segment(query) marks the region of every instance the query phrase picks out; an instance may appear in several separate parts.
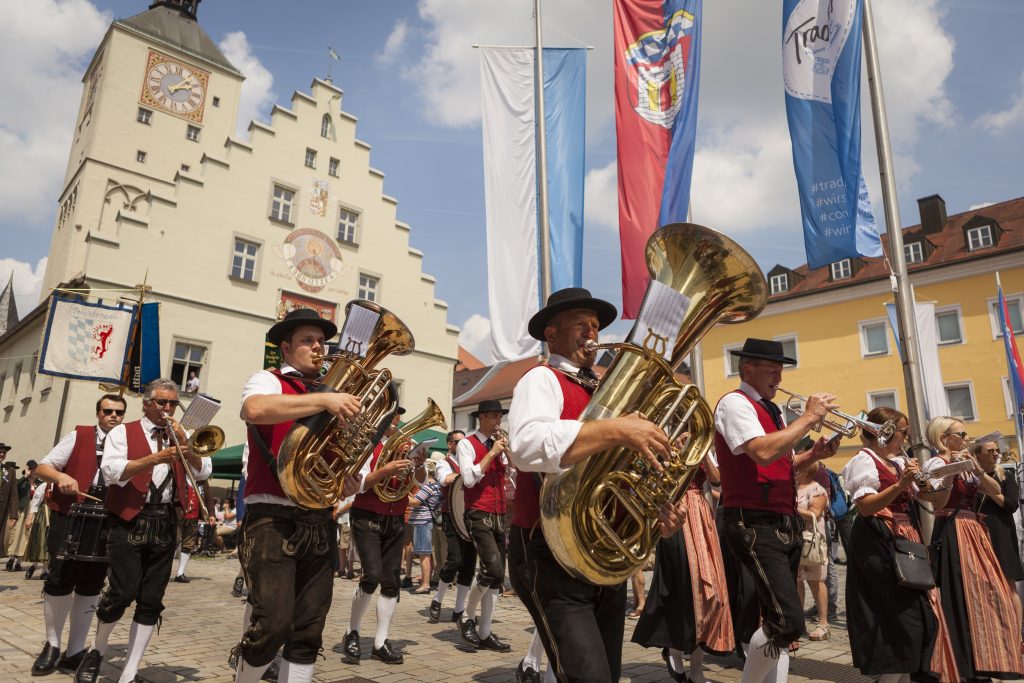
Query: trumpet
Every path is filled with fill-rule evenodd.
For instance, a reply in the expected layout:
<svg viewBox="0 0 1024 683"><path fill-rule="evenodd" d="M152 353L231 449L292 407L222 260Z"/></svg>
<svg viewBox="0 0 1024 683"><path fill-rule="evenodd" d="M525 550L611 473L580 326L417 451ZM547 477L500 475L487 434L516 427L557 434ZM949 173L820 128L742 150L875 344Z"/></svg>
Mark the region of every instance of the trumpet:
<svg viewBox="0 0 1024 683"><path fill-rule="evenodd" d="M1008 452L1001 453L999 457L999 463L1013 463L1017 464L1020 462L1020 458L1018 454L1013 451L1006 451Z"/></svg>
<svg viewBox="0 0 1024 683"><path fill-rule="evenodd" d="M866 420L863 415L853 416L835 409L830 409L827 413L844 422L823 418L812 427L812 431L819 432L823 427L849 438L857 435L858 431L864 431L874 436L880 446L884 446L896 433L895 421L889 420L880 425ZM807 397L778 387L777 390L791 397L784 405L793 413L799 416L804 413Z"/></svg>
<svg viewBox="0 0 1024 683"><path fill-rule="evenodd" d="M222 428L212 425L208 425L194 431L187 441L187 445L192 452L201 457L211 455L222 448L225 441L225 434ZM209 516L191 467L184 455L181 445L174 430L175 423L168 412L161 413L167 423L167 431L174 446L179 460L189 484L196 492L202 519L206 520Z"/></svg>

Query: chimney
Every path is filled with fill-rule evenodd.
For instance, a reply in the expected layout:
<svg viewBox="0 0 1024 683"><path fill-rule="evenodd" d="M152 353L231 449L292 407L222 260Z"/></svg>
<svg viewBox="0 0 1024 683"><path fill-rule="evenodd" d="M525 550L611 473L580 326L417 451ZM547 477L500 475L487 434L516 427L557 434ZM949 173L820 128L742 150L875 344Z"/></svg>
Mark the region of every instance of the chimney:
<svg viewBox="0 0 1024 683"><path fill-rule="evenodd" d="M924 235L939 233L944 229L947 221L946 209L944 201L938 193L930 196L918 199L919 211L921 222L922 231Z"/></svg>

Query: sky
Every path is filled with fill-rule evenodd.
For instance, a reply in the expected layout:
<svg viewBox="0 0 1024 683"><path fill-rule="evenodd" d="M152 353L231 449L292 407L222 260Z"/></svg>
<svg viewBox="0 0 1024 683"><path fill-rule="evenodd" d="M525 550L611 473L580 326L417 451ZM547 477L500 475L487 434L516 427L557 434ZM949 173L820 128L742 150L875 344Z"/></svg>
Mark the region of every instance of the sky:
<svg viewBox="0 0 1024 683"><path fill-rule="evenodd" d="M398 219L411 225L410 243L424 252L424 271L437 277L436 296L449 304L449 322L462 327L461 343L485 361L490 359L478 53L473 44L533 45L533 0L289 0L202 0L198 21L245 76L237 130L243 139L250 120L268 121L273 103L287 104L294 90L308 92L312 78L328 75L343 90L342 109L358 118L357 137L371 145L371 165L385 172L384 192L398 199ZM1024 195L1024 56L1018 33L1024 22L1024 4L1017 0L875 0L873 5L902 225L918 224L917 199L939 193L952 214ZM780 52L782 0L710 0L704 3L703 52L692 199L693 220L732 236L755 257L765 273L778 263L793 268L805 262L798 199L785 115ZM23 315L37 303L86 67L111 21L145 11L148 0L34 0L0 3L0 89L5 105L0 127L0 282L14 273L19 310ZM546 46L588 46L584 287L620 305L613 99L611 0L545 0L542 14ZM884 216L866 76L862 82L863 170L877 217ZM614 337L629 329L621 320L609 330ZM338 62L328 60L328 44L342 56Z"/></svg>

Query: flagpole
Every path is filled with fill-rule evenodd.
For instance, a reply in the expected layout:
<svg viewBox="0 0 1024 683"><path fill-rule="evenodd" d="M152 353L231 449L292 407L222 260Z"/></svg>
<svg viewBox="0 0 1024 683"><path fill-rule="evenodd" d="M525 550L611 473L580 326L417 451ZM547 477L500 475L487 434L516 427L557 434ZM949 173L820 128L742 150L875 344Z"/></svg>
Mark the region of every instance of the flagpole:
<svg viewBox="0 0 1024 683"><path fill-rule="evenodd" d="M922 464L932 455L924 441L926 425L926 413L923 402L924 393L920 365L916 314L912 306L912 296L906 263L888 128L874 29L871 0L863 0L863 42L877 151L889 248L889 258L894 272L890 277L896 303L897 322L903 345L902 363L910 424L914 438L911 448L916 459ZM922 534L927 544L931 534L931 517L922 516Z"/></svg>
<svg viewBox="0 0 1024 683"><path fill-rule="evenodd" d="M1009 381L1008 393L1010 394L1014 429L1018 449L1017 452L1019 458L1024 458L1024 436L1020 428L1021 421L1020 417L1022 408L1018 401L1018 399L1012 376L1014 372L1009 355L1007 356L1008 383ZM1002 289L1000 275L998 270L995 275L1000 298L998 305L1001 306L1005 300L1005 294ZM1005 320L1005 327L1013 328L1009 320ZM1004 316L1005 310L1001 308L999 316L1001 319ZM1004 346L1009 344L1004 338ZM1005 336L1005 329L1002 331Z"/></svg>
<svg viewBox="0 0 1024 683"><path fill-rule="evenodd" d="M690 375L692 384L696 386L701 395L705 394L703 363L702 342L698 340L691 350L690 355ZM692 202L688 204L687 220L688 224L693 222L692 213Z"/></svg>
<svg viewBox="0 0 1024 683"><path fill-rule="evenodd" d="M548 193L545 113L543 83L543 44L542 33L541 0L535 0L535 114L536 136L539 229L540 233L540 252L538 260L540 275L540 297L539 306L543 307L551 293L550 230L548 210Z"/></svg>

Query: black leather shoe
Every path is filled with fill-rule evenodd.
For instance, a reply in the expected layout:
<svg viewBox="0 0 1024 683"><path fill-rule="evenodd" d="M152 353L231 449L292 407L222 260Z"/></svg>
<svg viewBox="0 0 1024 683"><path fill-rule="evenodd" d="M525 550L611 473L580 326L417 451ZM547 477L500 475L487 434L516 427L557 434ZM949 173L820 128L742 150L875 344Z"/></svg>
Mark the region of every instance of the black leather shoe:
<svg viewBox="0 0 1024 683"><path fill-rule="evenodd" d="M390 640L385 640L384 644L379 648L372 648L371 655L371 659L376 659L386 664L401 664L405 661L402 654L395 652L391 645Z"/></svg>
<svg viewBox="0 0 1024 683"><path fill-rule="evenodd" d="M174 581L178 583L189 583L190 579L185 575L183 574L182 574L175 576Z"/></svg>
<svg viewBox="0 0 1024 683"><path fill-rule="evenodd" d="M541 683L540 673L531 667L525 667L525 659L522 659L518 665L515 672L516 683Z"/></svg>
<svg viewBox="0 0 1024 683"><path fill-rule="evenodd" d="M270 682L271 683L276 683L279 677L280 663L279 658L276 658L264 672L261 677L261 680Z"/></svg>
<svg viewBox="0 0 1024 683"><path fill-rule="evenodd" d="M95 649L90 649L85 655L75 673L75 683L94 683L98 680L99 671L102 661L102 655Z"/></svg>
<svg viewBox="0 0 1024 683"><path fill-rule="evenodd" d="M662 653L662 657L665 662L670 678L674 681L681 683L689 683L690 678L684 673L678 672L673 669L670 659L670 655L667 648L663 648Z"/></svg>
<svg viewBox="0 0 1024 683"><path fill-rule="evenodd" d="M14 565L14 561L15 561L13 557L10 557L7 562L5 566L5 570L9 572L15 570L13 569Z"/></svg>
<svg viewBox="0 0 1024 683"><path fill-rule="evenodd" d="M358 665L360 663L361 651L358 631L353 630L346 633L344 637L342 658L345 663Z"/></svg>
<svg viewBox="0 0 1024 683"><path fill-rule="evenodd" d="M432 600L428 608L428 623L438 623L441 611L441 603L436 600Z"/></svg>
<svg viewBox="0 0 1024 683"><path fill-rule="evenodd" d="M33 563L28 569L25 573L25 579L31 580L36 570L37 566Z"/></svg>
<svg viewBox="0 0 1024 683"><path fill-rule="evenodd" d="M482 639L478 639L480 649L486 649L501 652L509 652L511 648L509 644L502 642L492 632L488 637Z"/></svg>
<svg viewBox="0 0 1024 683"><path fill-rule="evenodd" d="M460 635L463 641L475 648L481 647L481 641L477 632L475 619L460 619L459 624Z"/></svg>
<svg viewBox="0 0 1024 683"><path fill-rule="evenodd" d="M244 586L244 582L243 577L239 576L234 579L233 587L231 593L233 597L241 597L243 590Z"/></svg>
<svg viewBox="0 0 1024 683"><path fill-rule="evenodd" d="M60 651L58 647L55 647L46 641L43 649L36 659L31 669L31 675L36 676L48 675L49 673L53 672L60 656Z"/></svg>
<svg viewBox="0 0 1024 683"><path fill-rule="evenodd" d="M463 614L463 611L453 611L451 618L451 623L459 623Z"/></svg>
<svg viewBox="0 0 1024 683"><path fill-rule="evenodd" d="M66 674L74 674L80 664L88 651L84 649L74 655L70 655L65 651L64 655L57 661L56 669L59 671Z"/></svg>

